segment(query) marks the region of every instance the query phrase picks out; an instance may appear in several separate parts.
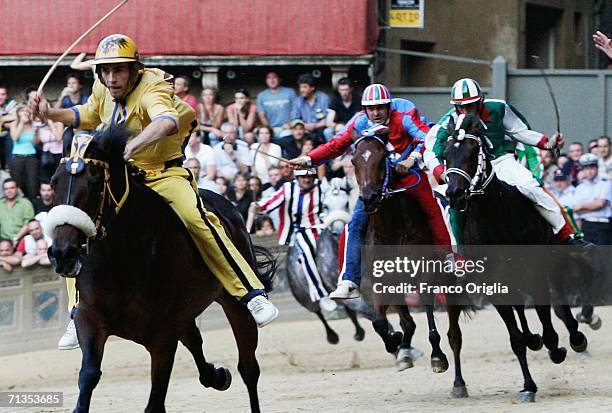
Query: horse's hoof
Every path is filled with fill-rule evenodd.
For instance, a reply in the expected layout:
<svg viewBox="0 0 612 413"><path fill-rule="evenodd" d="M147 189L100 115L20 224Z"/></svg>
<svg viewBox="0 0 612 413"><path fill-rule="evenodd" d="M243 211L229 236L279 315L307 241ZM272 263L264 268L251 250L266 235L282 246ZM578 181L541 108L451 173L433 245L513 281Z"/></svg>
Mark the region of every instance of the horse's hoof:
<svg viewBox="0 0 612 413"><path fill-rule="evenodd" d="M449 366L449 363L445 355L441 356L443 357L432 357L431 359L431 363L432 371L435 373L442 373L448 370Z"/></svg>
<svg viewBox="0 0 612 413"><path fill-rule="evenodd" d="M361 328L357 330L353 336L354 340L359 341L363 341L365 337L365 330Z"/></svg>
<svg viewBox="0 0 612 413"><path fill-rule="evenodd" d="M567 354L567 350L563 347L560 347L560 348L549 350L549 356L552 362L556 364L558 364L562 363L565 359Z"/></svg>
<svg viewBox="0 0 612 413"><path fill-rule="evenodd" d="M593 315L590 324L589 322L589 326L594 330L597 330L601 328L602 322L601 318L597 315Z"/></svg>
<svg viewBox="0 0 612 413"><path fill-rule="evenodd" d="M582 332L578 331L574 336L570 336L570 345L573 351L574 351L578 353L583 352L587 349L588 343L588 341L586 337Z"/></svg>
<svg viewBox="0 0 612 413"><path fill-rule="evenodd" d="M398 372L405 370L414 366L413 361L410 354L410 349L406 348L400 348L397 355L396 360L396 365Z"/></svg>
<svg viewBox="0 0 612 413"><path fill-rule="evenodd" d="M328 343L333 345L338 344L339 340L339 336L335 332L331 332L327 334L327 339Z"/></svg>
<svg viewBox="0 0 612 413"><path fill-rule="evenodd" d="M452 398L465 398L469 397L467 389L465 386L460 386L456 387L453 387L451 394Z"/></svg>
<svg viewBox="0 0 612 413"><path fill-rule="evenodd" d="M395 331L392 335L391 334L387 341L385 341L385 347L387 352L393 354L395 354L398 350L398 349L401 344L403 338L403 334L400 332Z"/></svg>
<svg viewBox="0 0 612 413"><path fill-rule="evenodd" d="M213 386L213 388L220 391L224 391L228 389L230 386L232 382L232 376L229 370L226 368L221 367L221 368L216 369L217 375L220 375L222 372L224 376L224 379L221 385Z"/></svg>
<svg viewBox="0 0 612 413"><path fill-rule="evenodd" d="M516 398L517 403L530 403L535 402L535 392L531 391L522 391L517 394L517 400Z"/></svg>
<svg viewBox="0 0 612 413"><path fill-rule="evenodd" d="M526 337L526 344L529 349L533 351L538 351L542 349L544 343L543 340L542 336L539 334L530 334L532 335Z"/></svg>

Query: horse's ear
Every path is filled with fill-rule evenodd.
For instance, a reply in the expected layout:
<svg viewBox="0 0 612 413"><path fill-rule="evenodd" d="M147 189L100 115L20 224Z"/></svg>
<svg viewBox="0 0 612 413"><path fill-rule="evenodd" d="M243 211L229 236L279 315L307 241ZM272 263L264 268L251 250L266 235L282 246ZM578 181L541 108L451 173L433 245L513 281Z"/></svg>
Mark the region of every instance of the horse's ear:
<svg viewBox="0 0 612 413"><path fill-rule="evenodd" d="M63 146L63 156L66 157L70 155L71 150L71 146L74 135L74 133L73 126L69 125L71 126L66 127L64 131L62 136Z"/></svg>
<svg viewBox="0 0 612 413"><path fill-rule="evenodd" d="M447 127L447 131L449 134L453 134L455 130L456 125L455 122L455 118L454 120L453 116L449 116L449 122Z"/></svg>

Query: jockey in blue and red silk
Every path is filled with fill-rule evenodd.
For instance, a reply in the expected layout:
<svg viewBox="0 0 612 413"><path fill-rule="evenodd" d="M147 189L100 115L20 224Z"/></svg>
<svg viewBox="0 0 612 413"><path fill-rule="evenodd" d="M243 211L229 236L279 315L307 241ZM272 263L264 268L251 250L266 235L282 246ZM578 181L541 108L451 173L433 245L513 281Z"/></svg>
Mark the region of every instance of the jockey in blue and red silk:
<svg viewBox="0 0 612 413"><path fill-rule="evenodd" d="M319 146L307 155L289 161L293 166L301 168L322 163L342 155L366 129L382 126L388 128L388 143L397 155L409 152L405 160L398 163L404 173L418 164L424 151L424 139L430 128L430 123L421 115L413 102L402 98L393 99L388 89L382 84L372 84L364 90L361 103L365 109L355 115L339 133L327 143ZM360 198L356 204L352 218L348 225L344 250L344 262L337 290L329 296L335 299L355 298L359 296L358 286L361 280L361 251L364 241L368 217L363 203ZM434 196L425 173L419 169L420 181L417 174L411 173L394 175L394 179L390 182L390 189L409 188L407 193L417 201L425 213L436 245L443 246L445 251L451 252L451 243L448 229L443 218L442 209Z"/></svg>

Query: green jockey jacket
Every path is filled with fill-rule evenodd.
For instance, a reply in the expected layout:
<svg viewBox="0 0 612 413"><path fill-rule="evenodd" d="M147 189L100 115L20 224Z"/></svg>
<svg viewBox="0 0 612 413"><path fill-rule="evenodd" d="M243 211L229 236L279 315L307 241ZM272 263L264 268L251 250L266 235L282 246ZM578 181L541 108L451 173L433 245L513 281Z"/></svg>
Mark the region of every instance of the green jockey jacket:
<svg viewBox="0 0 612 413"><path fill-rule="evenodd" d="M494 99L485 99L479 116L486 127L484 134L490 141L493 146L491 153L493 160L507 154L515 154L517 142L524 144L526 148L533 146L543 150L550 139L547 136L532 130L524 116L514 107L502 100ZM443 154L447 144L447 140L450 135L447 129L451 116L456 123L459 115L453 107L449 112L444 115L426 138L426 152L424 156L424 161L426 165L433 173L437 181L440 182L440 176L445 170ZM534 172L536 168L531 165L527 168Z"/></svg>

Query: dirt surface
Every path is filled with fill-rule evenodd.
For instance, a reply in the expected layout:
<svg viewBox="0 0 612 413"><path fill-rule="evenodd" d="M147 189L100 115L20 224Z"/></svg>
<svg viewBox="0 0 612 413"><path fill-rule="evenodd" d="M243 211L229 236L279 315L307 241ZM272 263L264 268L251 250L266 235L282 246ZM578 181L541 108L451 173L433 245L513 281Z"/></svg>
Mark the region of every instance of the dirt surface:
<svg viewBox="0 0 612 413"><path fill-rule="evenodd" d="M612 411L612 307L596 309L603 319L603 328L597 331L581 326L589 340L588 353L576 354L569 349L568 335L561 323L555 320L562 344L568 348L568 357L562 365L552 365L545 350L529 353L528 359L532 374L539 388L534 405L515 405L512 399L523 384L520 369L510 348L505 329L495 310L482 310L470 320L462 320L463 340L463 370L470 397L466 399L450 399L453 376L452 355L445 336L447 325L445 313L436 315L443 337L443 348L452 364L448 372L437 375L430 371L428 355L417 360L412 368L399 373L367 320L361 321L367 332L364 342L353 341L353 328L349 320L335 320L330 324L340 335L340 344L333 346L327 343L320 323L291 304L285 304L285 316L261 331L258 355L262 371L259 388L262 410L268 412L430 412L443 410L457 412L567 412ZM166 403L168 412L245 412L249 410L246 389L235 368L237 360L234 340L228 327L204 332L204 351L210 362L228 367L234 376L232 387L224 393L206 389L199 384L195 365L186 349L179 346ZM0 357L0 391L64 391L64 409L0 409L1 412L70 412L75 405L78 392L76 381L82 352L50 350ZM148 399L149 385L149 355L143 348L133 343L115 339L107 344L102 368L103 374L92 400L92 412L126 412L143 411ZM414 345L429 354L430 348L426 334L425 314L415 314L417 329ZM528 311L528 317L535 330L539 330L534 311ZM211 320L219 317L217 309L210 313Z"/></svg>

